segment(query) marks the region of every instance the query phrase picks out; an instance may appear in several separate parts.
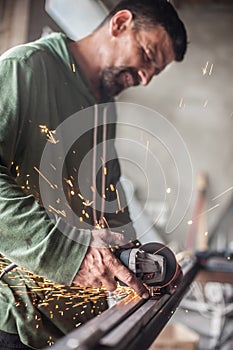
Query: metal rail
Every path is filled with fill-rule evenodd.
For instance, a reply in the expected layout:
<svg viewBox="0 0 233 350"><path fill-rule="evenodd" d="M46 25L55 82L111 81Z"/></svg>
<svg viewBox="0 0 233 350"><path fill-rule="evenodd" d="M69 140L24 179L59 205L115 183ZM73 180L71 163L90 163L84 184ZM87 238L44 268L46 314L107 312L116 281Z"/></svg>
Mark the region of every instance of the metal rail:
<svg viewBox="0 0 233 350"><path fill-rule="evenodd" d="M182 267L184 276L181 283L173 294L165 294L153 297L146 301L137 296L129 296L112 307L99 316L89 321L60 340L53 347L54 350L67 350L71 349L80 350L136 350L134 349L146 350L156 338L174 313L178 305L194 279L199 269L199 265L195 259L189 259Z"/></svg>

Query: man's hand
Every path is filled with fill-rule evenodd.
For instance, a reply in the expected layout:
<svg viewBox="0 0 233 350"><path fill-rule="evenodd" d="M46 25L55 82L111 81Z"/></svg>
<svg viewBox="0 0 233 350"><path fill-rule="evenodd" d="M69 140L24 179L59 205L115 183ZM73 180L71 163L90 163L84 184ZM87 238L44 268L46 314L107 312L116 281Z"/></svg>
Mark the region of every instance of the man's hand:
<svg viewBox="0 0 233 350"><path fill-rule="evenodd" d="M147 299L149 295L148 291L144 285L137 279L135 275L124 266L120 262L107 247L105 242L109 243L122 244L123 242L123 235L105 230L97 230L92 232L92 240L85 257L77 274L73 281L73 283L82 287L95 287L99 288L103 285L108 291L113 291L117 288L117 284L115 277L130 287L134 289L137 294L143 298Z"/></svg>

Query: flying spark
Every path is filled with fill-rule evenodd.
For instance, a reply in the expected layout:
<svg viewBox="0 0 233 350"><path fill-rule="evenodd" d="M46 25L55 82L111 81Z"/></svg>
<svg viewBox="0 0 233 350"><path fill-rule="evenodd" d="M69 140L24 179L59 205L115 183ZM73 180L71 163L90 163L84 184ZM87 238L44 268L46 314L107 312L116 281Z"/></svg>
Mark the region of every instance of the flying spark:
<svg viewBox="0 0 233 350"><path fill-rule="evenodd" d="M105 217L103 215L103 220L105 223L108 229L110 229L109 225Z"/></svg>
<svg viewBox="0 0 233 350"><path fill-rule="evenodd" d="M185 106L184 99L182 98L180 99L179 108L183 108L184 110Z"/></svg>
<svg viewBox="0 0 233 350"><path fill-rule="evenodd" d="M203 75L206 75L208 66L209 64L209 60L208 62L207 60L206 65L203 69L202 67L202 71Z"/></svg>
<svg viewBox="0 0 233 350"><path fill-rule="evenodd" d="M74 187L72 181L69 179L65 179L66 183L71 187L73 188Z"/></svg>
<svg viewBox="0 0 233 350"><path fill-rule="evenodd" d="M211 75L213 70L213 65L212 63L209 71L209 75Z"/></svg>
<svg viewBox="0 0 233 350"><path fill-rule="evenodd" d="M147 165L148 156L149 148L149 140L147 140L146 147L145 161L145 165L144 166L146 169Z"/></svg>
<svg viewBox="0 0 233 350"><path fill-rule="evenodd" d="M208 103L208 101L207 99L204 103L203 107L206 108Z"/></svg>
<svg viewBox="0 0 233 350"><path fill-rule="evenodd" d="M116 188L116 193L118 205L120 212L122 208L121 209L121 205L118 191Z"/></svg>
<svg viewBox="0 0 233 350"><path fill-rule="evenodd" d="M60 214L64 217L66 217L66 212L63 210L59 210L54 208L53 206L49 205L49 208L55 212L59 215Z"/></svg>
<svg viewBox="0 0 233 350"><path fill-rule="evenodd" d="M52 168L52 169L56 171L56 168L53 164L49 163Z"/></svg>
<svg viewBox="0 0 233 350"><path fill-rule="evenodd" d="M212 211L220 206L220 204L216 204L216 205L212 207L205 211L204 211L198 215L194 218L192 219L194 220L191 220L187 223L190 224L188 223L192 224L193 222L194 221L200 217Z"/></svg>
<svg viewBox="0 0 233 350"><path fill-rule="evenodd" d="M231 187L229 188L218 195L216 197L212 198L212 202L213 201L217 199L222 196L228 192L233 190L233 187Z"/></svg>
<svg viewBox="0 0 233 350"><path fill-rule="evenodd" d="M165 249L165 248L169 248L168 245L165 245L163 246L151 254L155 255L159 252Z"/></svg>
<svg viewBox="0 0 233 350"><path fill-rule="evenodd" d="M40 176L49 184L52 189L55 189L55 186L46 178L36 166L34 166L34 170L37 171Z"/></svg>

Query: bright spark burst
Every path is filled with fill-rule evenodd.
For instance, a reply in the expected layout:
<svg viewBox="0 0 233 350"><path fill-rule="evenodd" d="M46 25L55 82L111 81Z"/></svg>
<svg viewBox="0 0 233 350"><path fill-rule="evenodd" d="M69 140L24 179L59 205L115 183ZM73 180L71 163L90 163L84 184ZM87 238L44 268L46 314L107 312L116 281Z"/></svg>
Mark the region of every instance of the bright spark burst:
<svg viewBox="0 0 233 350"><path fill-rule="evenodd" d="M41 132L45 134L49 142L53 143L54 144L58 143L59 141L60 140L56 140L54 137L55 133L56 135L56 130L49 130L46 125L39 125L39 127L41 130Z"/></svg>
<svg viewBox="0 0 233 350"><path fill-rule="evenodd" d="M50 336L48 341L47 342L49 346L55 345L54 344L55 342L53 340L51 336Z"/></svg>

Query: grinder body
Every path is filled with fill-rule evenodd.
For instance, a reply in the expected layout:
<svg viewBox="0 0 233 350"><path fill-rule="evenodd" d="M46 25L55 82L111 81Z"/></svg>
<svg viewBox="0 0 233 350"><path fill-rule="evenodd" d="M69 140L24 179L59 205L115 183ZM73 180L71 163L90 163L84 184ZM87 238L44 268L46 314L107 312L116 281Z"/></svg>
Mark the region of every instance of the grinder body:
<svg viewBox="0 0 233 350"><path fill-rule="evenodd" d="M121 262L135 274L138 279L139 279L149 287L153 287L157 289L163 288L171 283L175 278L178 271L178 264L175 256L173 252L166 246L160 243L154 242L150 242L152 243L147 243L137 248L128 249L121 252L120 257Z"/></svg>

